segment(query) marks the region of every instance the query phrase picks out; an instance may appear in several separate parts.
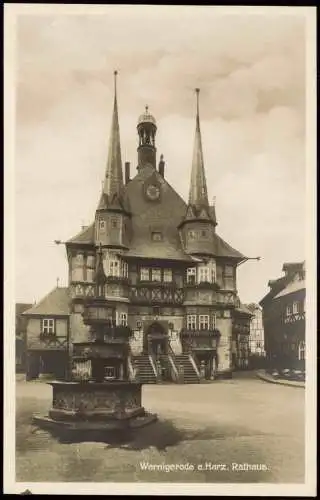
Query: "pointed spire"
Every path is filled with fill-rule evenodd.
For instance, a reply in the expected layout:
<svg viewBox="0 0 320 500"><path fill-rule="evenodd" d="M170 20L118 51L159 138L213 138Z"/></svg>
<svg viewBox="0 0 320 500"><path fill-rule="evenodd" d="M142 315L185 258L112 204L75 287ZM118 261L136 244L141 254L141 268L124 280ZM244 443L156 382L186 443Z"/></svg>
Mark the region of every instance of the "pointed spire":
<svg viewBox="0 0 320 500"><path fill-rule="evenodd" d="M196 93L197 106L196 123L196 128L194 146L192 167L191 176L190 188L189 195L189 203L198 207L200 206L204 206L208 207L208 198L204 164L202 146L200 127L199 108L199 95L200 89L195 89Z"/></svg>
<svg viewBox="0 0 320 500"><path fill-rule="evenodd" d="M110 200L112 199L115 194L119 196L123 186L123 176L121 154L119 125L117 99L117 70L114 73L114 104L110 137L109 142L109 147L108 158L104 183L104 192Z"/></svg>

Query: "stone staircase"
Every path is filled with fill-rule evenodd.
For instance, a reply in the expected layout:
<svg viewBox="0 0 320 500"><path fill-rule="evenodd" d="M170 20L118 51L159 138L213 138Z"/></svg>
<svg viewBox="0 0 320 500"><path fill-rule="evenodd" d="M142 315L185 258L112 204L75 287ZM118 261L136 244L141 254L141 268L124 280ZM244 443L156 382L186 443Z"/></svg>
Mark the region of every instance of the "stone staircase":
<svg viewBox="0 0 320 500"><path fill-rule="evenodd" d="M178 373L178 379L172 371L171 365L167 355L162 355L158 358L163 366L167 368L166 372L167 376L165 380L161 380L161 377L156 377L152 364L148 355L135 355L132 357L134 366L137 373L137 380L144 384L152 384L164 382L180 383L191 384L200 383L199 378L190 359L188 354L173 355L171 352L171 358L172 358ZM180 368L181 364L183 368L183 379L180 379ZM155 358L155 367L157 370L157 362Z"/></svg>
<svg viewBox="0 0 320 500"><path fill-rule="evenodd" d="M148 355L137 355L133 356L133 365L137 371L137 378L140 383L146 384L157 383L156 377Z"/></svg>
<svg viewBox="0 0 320 500"><path fill-rule="evenodd" d="M183 383L189 384L193 384L200 383L199 377L198 376L191 362L188 354L181 354L179 355L175 355L174 360L175 363L179 373L180 373L180 368L181 364L183 368Z"/></svg>

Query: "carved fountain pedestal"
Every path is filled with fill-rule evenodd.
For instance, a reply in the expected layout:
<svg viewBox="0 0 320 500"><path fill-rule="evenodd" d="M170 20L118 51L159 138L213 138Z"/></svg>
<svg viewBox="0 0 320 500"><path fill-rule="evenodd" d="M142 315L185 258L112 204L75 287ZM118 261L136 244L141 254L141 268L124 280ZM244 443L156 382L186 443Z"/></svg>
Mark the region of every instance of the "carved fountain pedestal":
<svg viewBox="0 0 320 500"><path fill-rule="evenodd" d="M83 315L85 324L90 325L92 339L85 342L73 343L72 368L70 380L64 381L53 381L49 383L53 390L53 402L47 416L33 416L33 423L44 428L55 434L71 440L73 435L81 436L92 432L102 435L109 431L126 431L149 424L157 419L157 415L147 412L142 405L142 384L129 379L128 368L129 341L130 329L124 326L116 326L114 319L114 307L105 298L95 298L87 301Z"/></svg>

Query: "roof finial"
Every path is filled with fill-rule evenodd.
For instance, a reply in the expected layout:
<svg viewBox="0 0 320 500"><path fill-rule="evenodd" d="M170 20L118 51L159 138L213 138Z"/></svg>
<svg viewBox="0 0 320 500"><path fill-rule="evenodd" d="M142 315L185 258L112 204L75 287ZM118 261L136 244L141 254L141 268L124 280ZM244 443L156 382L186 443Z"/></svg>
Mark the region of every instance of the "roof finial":
<svg viewBox="0 0 320 500"><path fill-rule="evenodd" d="M198 88L195 89L196 94L197 106L197 117L199 117L199 97L200 89Z"/></svg>
<svg viewBox="0 0 320 500"><path fill-rule="evenodd" d="M56 279L57 285L57 289L59 286L59 282L60 280L58 276Z"/></svg>
<svg viewBox="0 0 320 500"><path fill-rule="evenodd" d="M148 114L148 111L149 107L147 104L145 107L146 114Z"/></svg>
<svg viewBox="0 0 320 500"><path fill-rule="evenodd" d="M115 96L116 98L117 90L117 78L118 72L116 69L114 72L114 86Z"/></svg>

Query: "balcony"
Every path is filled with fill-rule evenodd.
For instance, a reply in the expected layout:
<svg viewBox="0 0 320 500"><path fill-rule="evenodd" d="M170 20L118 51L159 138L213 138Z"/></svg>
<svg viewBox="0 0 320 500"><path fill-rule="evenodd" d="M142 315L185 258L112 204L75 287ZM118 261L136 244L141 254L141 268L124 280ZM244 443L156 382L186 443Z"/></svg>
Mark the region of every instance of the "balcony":
<svg viewBox="0 0 320 500"><path fill-rule="evenodd" d="M171 285L163 286L164 284L157 283L157 285L153 284L141 284L136 286L132 286L130 290L130 299L131 303L135 304L154 305L182 305L184 298L184 292L182 288L178 288Z"/></svg>
<svg viewBox="0 0 320 500"><path fill-rule="evenodd" d="M203 281L199 283L195 282L186 282L184 286L186 287L184 288L201 289L208 289L216 291L220 290L222 288L215 282Z"/></svg>
<svg viewBox="0 0 320 500"><path fill-rule="evenodd" d="M186 338L193 337L220 337L220 331L217 329L189 329L185 328L180 331L180 337L183 338L188 337Z"/></svg>
<svg viewBox="0 0 320 500"><path fill-rule="evenodd" d="M300 312L285 316L284 315L283 322L285 324L290 324L298 322L305 321L305 312Z"/></svg>
<svg viewBox="0 0 320 500"><path fill-rule="evenodd" d="M129 278L127 277L111 275L107 276L106 277L106 283L109 284L113 284L111 283L118 284L129 285Z"/></svg>

